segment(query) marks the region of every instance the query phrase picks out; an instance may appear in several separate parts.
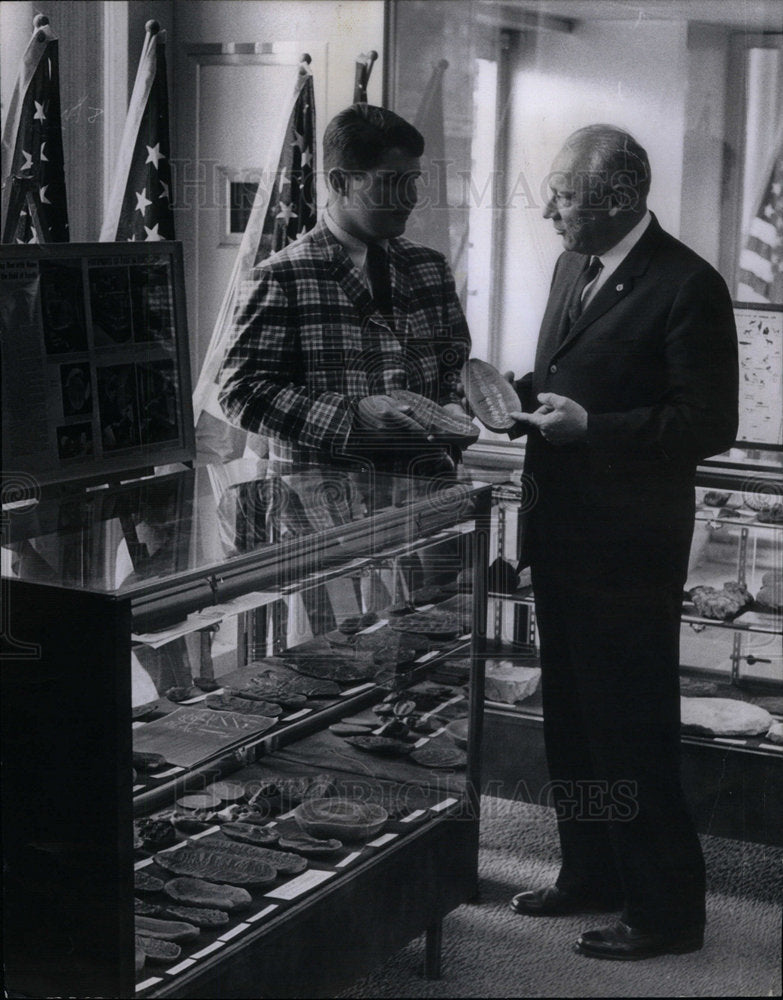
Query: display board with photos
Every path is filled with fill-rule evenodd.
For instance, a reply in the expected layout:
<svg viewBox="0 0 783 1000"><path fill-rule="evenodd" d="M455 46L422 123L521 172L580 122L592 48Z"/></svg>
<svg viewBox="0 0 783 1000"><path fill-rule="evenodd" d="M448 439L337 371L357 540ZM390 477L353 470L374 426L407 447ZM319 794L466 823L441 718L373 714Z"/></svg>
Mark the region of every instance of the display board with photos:
<svg viewBox="0 0 783 1000"><path fill-rule="evenodd" d="M740 395L738 445L779 451L783 450L783 305L764 303L738 303L733 304L738 338L740 373Z"/></svg>
<svg viewBox="0 0 783 1000"><path fill-rule="evenodd" d="M0 332L3 367L3 472L26 477L40 485L115 476L194 458L194 438L181 244L173 242L7 245L0 247Z"/></svg>

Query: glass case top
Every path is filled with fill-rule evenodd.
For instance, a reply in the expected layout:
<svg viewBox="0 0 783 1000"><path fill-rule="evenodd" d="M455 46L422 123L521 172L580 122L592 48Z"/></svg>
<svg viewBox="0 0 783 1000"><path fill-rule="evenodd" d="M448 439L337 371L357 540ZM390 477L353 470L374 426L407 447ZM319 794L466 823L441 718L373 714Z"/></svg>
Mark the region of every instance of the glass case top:
<svg viewBox="0 0 783 1000"><path fill-rule="evenodd" d="M280 546L293 539L311 539L315 547L329 540L339 546L345 533L353 537L374 525L400 521L400 539L406 541L416 534L426 513L438 512L440 524L459 523L472 515L474 496L487 486L445 478L422 478L309 466L286 475L231 481L224 466L202 466L116 486L45 498L4 510L3 576L37 583L120 596L195 575L206 576L235 562L274 557ZM353 525L356 532L339 531Z"/></svg>

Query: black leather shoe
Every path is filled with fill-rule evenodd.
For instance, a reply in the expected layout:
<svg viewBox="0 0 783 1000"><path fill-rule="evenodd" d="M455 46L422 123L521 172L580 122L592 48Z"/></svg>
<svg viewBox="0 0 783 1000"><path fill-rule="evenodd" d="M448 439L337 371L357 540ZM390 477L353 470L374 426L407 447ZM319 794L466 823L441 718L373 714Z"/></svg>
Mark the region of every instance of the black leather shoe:
<svg viewBox="0 0 783 1000"><path fill-rule="evenodd" d="M553 885L538 890L524 891L514 896L510 903L510 908L520 915L543 916L559 916L589 912L607 912L620 909L620 904L615 902L578 896Z"/></svg>
<svg viewBox="0 0 783 1000"><path fill-rule="evenodd" d="M643 931L632 927L618 920L614 925L597 930L584 932L578 939L574 949L579 953L590 957L614 960L636 960L649 958L665 954L681 954L696 951L703 947L704 927L699 925L675 933Z"/></svg>

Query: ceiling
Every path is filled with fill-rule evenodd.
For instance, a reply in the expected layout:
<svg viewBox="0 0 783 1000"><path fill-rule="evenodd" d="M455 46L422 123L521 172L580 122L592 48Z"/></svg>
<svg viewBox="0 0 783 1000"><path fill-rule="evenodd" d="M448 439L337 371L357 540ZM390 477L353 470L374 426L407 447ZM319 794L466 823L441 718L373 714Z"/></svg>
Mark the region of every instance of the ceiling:
<svg viewBox="0 0 783 1000"><path fill-rule="evenodd" d="M503 0L502 6L516 8L521 11L577 20L683 20L713 23L754 31L762 30L783 32L783 2L779 0ZM490 6L493 0L484 0Z"/></svg>

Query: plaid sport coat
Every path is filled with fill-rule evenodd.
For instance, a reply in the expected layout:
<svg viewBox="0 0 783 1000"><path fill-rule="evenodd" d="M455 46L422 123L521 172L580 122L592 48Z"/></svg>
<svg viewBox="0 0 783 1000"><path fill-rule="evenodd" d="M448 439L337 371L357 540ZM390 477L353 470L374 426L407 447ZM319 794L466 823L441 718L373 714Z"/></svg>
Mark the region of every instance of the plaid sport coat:
<svg viewBox="0 0 783 1000"><path fill-rule="evenodd" d="M388 241L394 324L393 331L376 308L365 280L337 239L321 220L312 230L253 269L241 287L234 318L234 332L219 374L219 400L228 420L246 429L269 437L279 458L296 462L317 461L343 453L354 426L356 402L366 395L386 393L393 388L406 388L441 403L457 400L453 389L460 368L469 355L471 341L450 269L442 254L399 237Z"/></svg>

